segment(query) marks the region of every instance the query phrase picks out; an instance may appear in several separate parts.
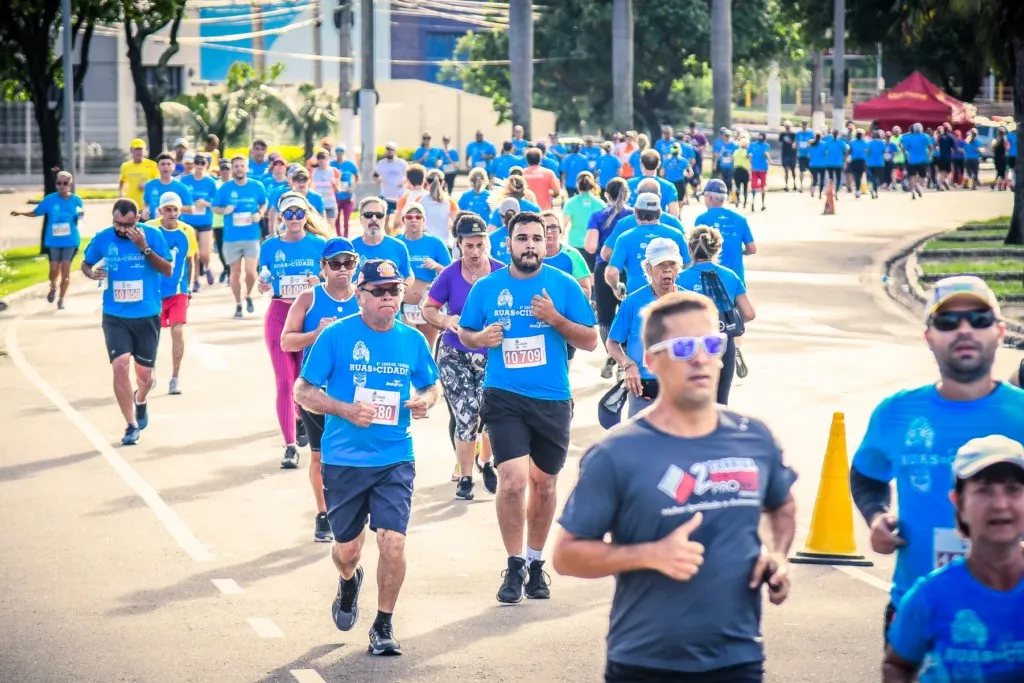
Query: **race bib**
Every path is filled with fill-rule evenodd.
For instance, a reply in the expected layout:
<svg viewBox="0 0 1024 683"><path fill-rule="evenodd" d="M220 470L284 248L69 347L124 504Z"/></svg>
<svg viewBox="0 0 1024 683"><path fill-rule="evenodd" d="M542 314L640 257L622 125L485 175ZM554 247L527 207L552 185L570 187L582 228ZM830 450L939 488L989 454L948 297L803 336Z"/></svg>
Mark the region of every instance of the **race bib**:
<svg viewBox="0 0 1024 683"><path fill-rule="evenodd" d="M442 169L445 174L450 174L456 172L456 167L454 163L449 163L443 165Z"/></svg>
<svg viewBox="0 0 1024 683"><path fill-rule="evenodd" d="M935 569L941 568L956 559L965 556L969 548L969 542L962 538L955 529L937 528L934 532L934 565Z"/></svg>
<svg viewBox="0 0 1024 683"><path fill-rule="evenodd" d="M308 282L308 276L302 275L287 275L279 278L279 296L283 298L293 299L310 286Z"/></svg>
<svg viewBox="0 0 1024 683"><path fill-rule="evenodd" d="M894 156L890 153L884 153L882 158L886 161L891 161L893 157Z"/></svg>
<svg viewBox="0 0 1024 683"><path fill-rule="evenodd" d="M474 167L477 168L485 168L486 166L486 162L484 161L478 161L474 163Z"/></svg>
<svg viewBox="0 0 1024 683"><path fill-rule="evenodd" d="M115 303L133 303L142 301L143 297L143 280L126 280L122 281L113 281L113 298Z"/></svg>
<svg viewBox="0 0 1024 683"><path fill-rule="evenodd" d="M421 305L404 304L404 314L408 324L417 325L427 324L423 316Z"/></svg>
<svg viewBox="0 0 1024 683"><path fill-rule="evenodd" d="M389 391L370 389L363 387L356 387L354 401L373 404L376 409L376 415L372 424L396 426L398 422L400 402L400 393L396 391Z"/></svg>
<svg viewBox="0 0 1024 683"><path fill-rule="evenodd" d="M345 193L350 189L351 185L348 181L339 181L339 193Z"/></svg>
<svg viewBox="0 0 1024 683"><path fill-rule="evenodd" d="M799 146L801 149L809 147L808 146L808 142L804 141L803 141L799 143Z"/></svg>
<svg viewBox="0 0 1024 683"><path fill-rule="evenodd" d="M233 215L233 224L236 226L247 226L252 224L252 214L248 212L234 212Z"/></svg>
<svg viewBox="0 0 1024 683"><path fill-rule="evenodd" d="M62 223L56 223L52 225L52 237L59 237L70 236L71 232L71 225L67 222Z"/></svg>
<svg viewBox="0 0 1024 683"><path fill-rule="evenodd" d="M541 366L546 363L546 355L545 338L542 334L528 337L507 338L502 340L502 353L505 366L509 369L521 369Z"/></svg>

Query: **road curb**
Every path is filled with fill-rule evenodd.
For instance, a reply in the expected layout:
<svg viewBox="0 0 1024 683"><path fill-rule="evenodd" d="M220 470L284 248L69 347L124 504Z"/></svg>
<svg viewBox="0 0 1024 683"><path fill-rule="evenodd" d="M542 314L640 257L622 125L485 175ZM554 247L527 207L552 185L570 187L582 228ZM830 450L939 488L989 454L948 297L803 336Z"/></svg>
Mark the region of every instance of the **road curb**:
<svg viewBox="0 0 1024 683"><path fill-rule="evenodd" d="M7 309L0 309L6 311L11 311L16 305L37 299L45 298L49 291L49 281L36 284L17 291L7 296L0 296L0 300L7 305ZM78 269L71 272L68 294L77 289L84 289L83 285L89 280Z"/></svg>

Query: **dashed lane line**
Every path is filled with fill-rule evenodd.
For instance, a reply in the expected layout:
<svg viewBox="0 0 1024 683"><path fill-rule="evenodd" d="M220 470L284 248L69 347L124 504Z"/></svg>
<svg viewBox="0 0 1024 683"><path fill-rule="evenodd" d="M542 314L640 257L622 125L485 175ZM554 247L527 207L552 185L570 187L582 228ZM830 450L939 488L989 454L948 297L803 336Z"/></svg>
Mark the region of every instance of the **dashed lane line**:
<svg viewBox="0 0 1024 683"><path fill-rule="evenodd" d="M242 594L244 591L233 579L212 579L211 581L216 588L223 594L228 595L235 595Z"/></svg>
<svg viewBox="0 0 1024 683"><path fill-rule="evenodd" d="M284 634L270 618L257 617L255 618L249 618L247 621L259 637L264 638L284 638Z"/></svg>

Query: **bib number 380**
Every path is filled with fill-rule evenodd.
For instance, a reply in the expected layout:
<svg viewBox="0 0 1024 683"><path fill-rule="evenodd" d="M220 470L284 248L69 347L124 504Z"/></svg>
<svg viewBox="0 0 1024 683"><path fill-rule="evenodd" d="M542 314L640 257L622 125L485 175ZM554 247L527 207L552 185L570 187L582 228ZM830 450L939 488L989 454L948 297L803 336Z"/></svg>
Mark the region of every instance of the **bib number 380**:
<svg viewBox="0 0 1024 683"><path fill-rule="evenodd" d="M355 392L355 401L373 404L377 411L372 424L395 426L398 424L400 401L400 393L395 391L387 391L364 388L357 388Z"/></svg>

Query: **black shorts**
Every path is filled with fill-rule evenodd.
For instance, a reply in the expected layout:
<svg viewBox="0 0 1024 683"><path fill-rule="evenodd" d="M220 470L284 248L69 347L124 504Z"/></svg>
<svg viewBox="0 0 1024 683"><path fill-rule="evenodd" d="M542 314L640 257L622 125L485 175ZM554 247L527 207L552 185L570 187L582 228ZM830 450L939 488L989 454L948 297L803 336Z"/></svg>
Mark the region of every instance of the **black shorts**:
<svg viewBox="0 0 1024 683"><path fill-rule="evenodd" d="M411 504L415 474L415 462L407 461L381 467L356 467L323 464L321 468L325 500L330 526L336 542L343 543L351 542L359 536L369 521L370 530L386 529L406 535L411 512Z"/></svg>
<svg viewBox="0 0 1024 683"><path fill-rule="evenodd" d="M884 617L884 625L883 636L885 645L889 644L888 632L896 616L896 610L891 601L885 606Z"/></svg>
<svg viewBox="0 0 1024 683"><path fill-rule="evenodd" d="M50 263L72 262L79 249L76 247L47 247L46 250L49 262Z"/></svg>
<svg viewBox="0 0 1024 683"><path fill-rule="evenodd" d="M155 364L160 336L160 315L141 318L124 318L103 314L102 325L110 362L125 354L130 354L137 364L151 369Z"/></svg>
<svg viewBox="0 0 1024 683"><path fill-rule="evenodd" d="M787 156L782 156L782 166L787 169L794 169L797 165L797 156Z"/></svg>
<svg viewBox="0 0 1024 683"><path fill-rule="evenodd" d="M570 441L570 425L573 414L573 401L536 399L495 388L484 388L481 417L491 441L495 466L528 455L537 467L545 473L553 476L558 474L564 466Z"/></svg>
<svg viewBox="0 0 1024 683"><path fill-rule="evenodd" d="M951 158L941 158L941 157L936 160L936 166L940 172L949 173L952 169L952 162Z"/></svg>
<svg viewBox="0 0 1024 683"><path fill-rule="evenodd" d="M924 163L926 164L918 164L908 165L907 168L908 175L923 178L927 178L928 176L930 164Z"/></svg>
<svg viewBox="0 0 1024 683"><path fill-rule="evenodd" d="M1015 156L1009 156L1008 159L1008 168L1013 169L1015 169L1017 157Z"/></svg>
<svg viewBox="0 0 1024 683"><path fill-rule="evenodd" d="M386 212L389 216L397 212L397 200L393 200L387 199L382 196L378 197L385 202L386 206Z"/></svg>
<svg viewBox="0 0 1024 683"><path fill-rule="evenodd" d="M567 360L571 361L574 357L576 352L576 348L570 344L567 344Z"/></svg>
<svg viewBox="0 0 1024 683"><path fill-rule="evenodd" d="M808 171L809 167L809 157L798 157L798 163L800 171L804 172Z"/></svg>
<svg viewBox="0 0 1024 683"><path fill-rule="evenodd" d="M322 439L325 427L325 415L307 412L304 408L300 408L300 414L302 422L305 427L308 438L309 446L311 451L321 452L321 447Z"/></svg>
<svg viewBox="0 0 1024 683"><path fill-rule="evenodd" d="M605 683L762 683L764 679L764 662L753 662L702 672L682 672L620 664L609 660L606 665Z"/></svg>
<svg viewBox="0 0 1024 683"><path fill-rule="evenodd" d="M597 263L594 272L593 296L596 306L598 324L611 326L618 307L619 301L606 281L604 276L607 266L607 262Z"/></svg>

